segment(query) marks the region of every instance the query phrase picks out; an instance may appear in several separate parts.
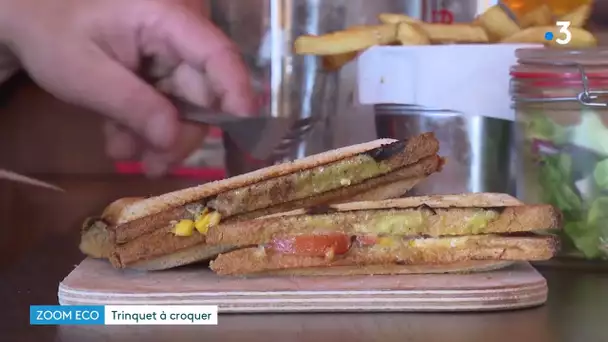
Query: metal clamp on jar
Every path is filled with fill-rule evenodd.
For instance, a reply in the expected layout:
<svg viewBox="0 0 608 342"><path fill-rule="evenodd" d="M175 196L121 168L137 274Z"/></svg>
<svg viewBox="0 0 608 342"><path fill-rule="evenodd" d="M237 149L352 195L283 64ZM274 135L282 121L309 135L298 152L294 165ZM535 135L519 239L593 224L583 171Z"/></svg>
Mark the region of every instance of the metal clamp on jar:
<svg viewBox="0 0 608 342"><path fill-rule="evenodd" d="M517 119L516 144L518 148L517 169L517 194L523 201L531 203L551 203L564 213L563 251L566 256L582 256L588 258L608 258L608 49L594 49L577 51L544 49L522 49L515 52L519 63L511 69L512 83L511 91Z"/></svg>

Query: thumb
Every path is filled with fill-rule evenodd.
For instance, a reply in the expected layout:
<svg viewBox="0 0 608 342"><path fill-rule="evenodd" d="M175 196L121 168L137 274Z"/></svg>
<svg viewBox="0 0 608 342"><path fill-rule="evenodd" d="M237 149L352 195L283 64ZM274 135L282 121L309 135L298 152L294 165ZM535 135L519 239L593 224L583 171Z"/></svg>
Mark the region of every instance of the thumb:
<svg viewBox="0 0 608 342"><path fill-rule="evenodd" d="M69 48L57 53L57 68L42 67L36 72L35 68L30 68L32 75L41 85L54 95L66 101L74 103L95 111L129 128L144 139L155 148L164 150L172 146L175 140L179 126L176 109L165 97L143 81L132 72L108 56L96 46L90 46L86 49L77 49L80 51L69 51Z"/></svg>

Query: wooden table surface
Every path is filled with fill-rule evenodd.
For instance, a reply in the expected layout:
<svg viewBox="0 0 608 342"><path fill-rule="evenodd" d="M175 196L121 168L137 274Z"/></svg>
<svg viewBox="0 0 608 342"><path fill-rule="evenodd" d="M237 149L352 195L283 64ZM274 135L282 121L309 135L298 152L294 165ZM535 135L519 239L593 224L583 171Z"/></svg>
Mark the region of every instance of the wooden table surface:
<svg viewBox="0 0 608 342"><path fill-rule="evenodd" d="M0 270L0 296L3 302L0 306L0 341L129 341L139 339L149 342L173 340L178 341L318 341L404 341L503 342L532 341L537 342L560 341L608 341L608 327L605 322L608 315L608 274L565 270L542 270L549 283L549 300L546 305L538 308L518 311L480 314L473 313L455 314L360 313L352 314L298 314L220 315L218 326L178 327L120 327L102 326L60 327L28 326L29 304L56 304L57 285L82 258L76 247L77 241L76 226L69 230L49 227L38 242L30 247L26 254L13 262L11 267ZM13 227L23 229L28 226L11 222L2 228ZM69 207L55 214L66 216L73 215Z"/></svg>

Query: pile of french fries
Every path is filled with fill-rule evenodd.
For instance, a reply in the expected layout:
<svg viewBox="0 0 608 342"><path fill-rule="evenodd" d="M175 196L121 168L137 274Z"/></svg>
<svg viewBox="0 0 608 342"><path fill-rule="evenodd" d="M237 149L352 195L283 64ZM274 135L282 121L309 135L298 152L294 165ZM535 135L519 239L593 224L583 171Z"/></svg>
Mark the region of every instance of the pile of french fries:
<svg viewBox="0 0 608 342"><path fill-rule="evenodd" d="M378 16L379 25L354 26L343 30L317 36L309 35L300 36L296 39L294 49L297 54L321 56L324 69L328 71L335 71L358 56L362 51L373 46L384 45L408 45L517 43L537 43L549 46L579 49L597 46L597 42L594 35L582 28L590 16L591 5L583 5L562 16L556 17L547 5L540 6L514 20L501 6L495 5L480 15L471 23L457 24L443 24L427 23L401 14L383 13ZM556 39L546 41L545 34L551 31L555 37L562 37L561 28L556 25L556 21L569 21L570 25L568 29L571 33L571 41L565 45L556 44Z"/></svg>

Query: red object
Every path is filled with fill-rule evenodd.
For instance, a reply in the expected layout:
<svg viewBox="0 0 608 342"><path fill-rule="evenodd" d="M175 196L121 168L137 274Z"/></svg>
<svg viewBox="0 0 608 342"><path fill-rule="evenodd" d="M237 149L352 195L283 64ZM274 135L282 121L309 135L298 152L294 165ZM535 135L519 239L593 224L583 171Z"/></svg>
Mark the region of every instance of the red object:
<svg viewBox="0 0 608 342"><path fill-rule="evenodd" d="M187 178L202 179L209 181L223 179L227 176L225 170L220 168L197 168L179 167L169 172L170 176ZM143 165L139 162L119 162L114 164L117 173L124 174L143 174Z"/></svg>
<svg viewBox="0 0 608 342"><path fill-rule="evenodd" d="M510 74L512 77L524 79L529 79L544 78L564 80L581 80L581 73L573 71L569 72L541 72L537 71L533 72L521 71L511 71ZM608 71L598 72L591 72L585 71L586 76L590 79L608 79Z"/></svg>
<svg viewBox="0 0 608 342"><path fill-rule="evenodd" d="M443 9L439 10L433 10L432 13L432 22L435 23L452 24L454 20L454 16L452 12L446 9Z"/></svg>
<svg viewBox="0 0 608 342"><path fill-rule="evenodd" d="M270 245L270 249L281 253L305 256L326 256L326 254L332 250L335 255L347 253L350 248L351 241L348 235L341 233L331 233L333 234L319 235L303 235L292 237L274 239Z"/></svg>
<svg viewBox="0 0 608 342"><path fill-rule="evenodd" d="M209 136L212 137L216 138L220 137L220 138L222 137L222 133L221 129L220 129L216 127L211 127L209 132Z"/></svg>
<svg viewBox="0 0 608 342"><path fill-rule="evenodd" d="M510 74L514 80L520 80L531 86L551 88L572 87L581 88L583 83L581 73L572 71L564 72L549 72L551 71L542 72L536 71L532 72L522 71L511 71ZM608 72L604 70L600 72L586 72L589 88L608 87Z"/></svg>

